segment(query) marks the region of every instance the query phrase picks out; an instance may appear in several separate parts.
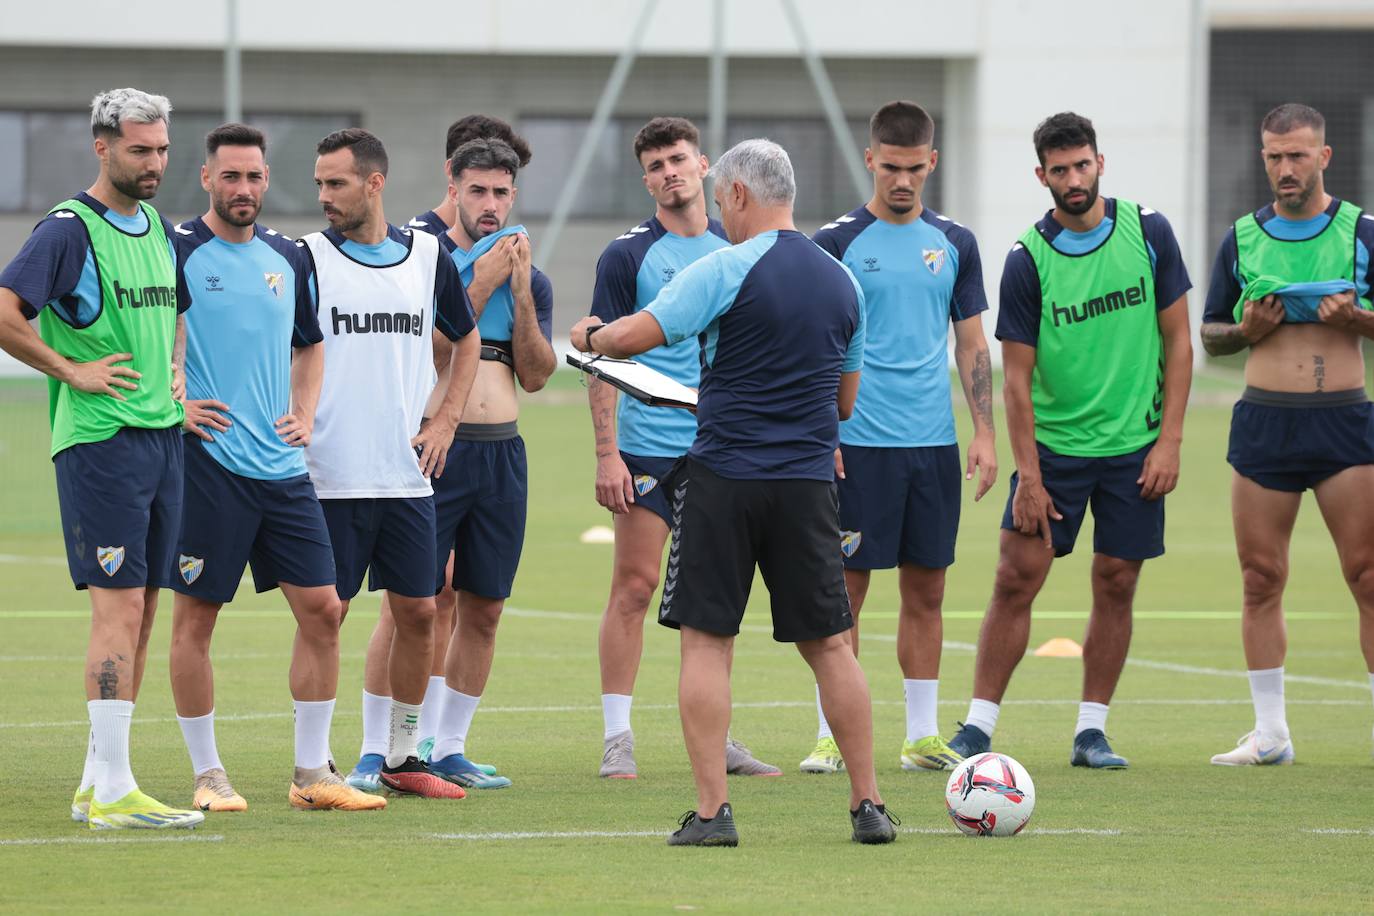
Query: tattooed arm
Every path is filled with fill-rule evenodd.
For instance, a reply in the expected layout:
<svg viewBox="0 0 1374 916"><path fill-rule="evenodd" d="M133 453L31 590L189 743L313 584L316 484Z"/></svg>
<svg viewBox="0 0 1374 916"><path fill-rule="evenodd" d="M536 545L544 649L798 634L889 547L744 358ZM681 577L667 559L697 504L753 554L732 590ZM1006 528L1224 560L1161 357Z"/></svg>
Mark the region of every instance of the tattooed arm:
<svg viewBox="0 0 1374 916"><path fill-rule="evenodd" d="M982 327L981 315L974 316L954 322L955 342L955 359L965 396L973 420L974 434L968 449L966 479L972 479L975 471L980 474L975 496L975 501L981 498L995 482L998 470L992 404L992 369L989 351Z"/></svg>
<svg viewBox="0 0 1374 916"><path fill-rule="evenodd" d="M595 490L597 503L617 514L626 513L635 500L632 477L618 450L615 422L618 394L614 387L591 375L586 375L594 433L597 462Z"/></svg>

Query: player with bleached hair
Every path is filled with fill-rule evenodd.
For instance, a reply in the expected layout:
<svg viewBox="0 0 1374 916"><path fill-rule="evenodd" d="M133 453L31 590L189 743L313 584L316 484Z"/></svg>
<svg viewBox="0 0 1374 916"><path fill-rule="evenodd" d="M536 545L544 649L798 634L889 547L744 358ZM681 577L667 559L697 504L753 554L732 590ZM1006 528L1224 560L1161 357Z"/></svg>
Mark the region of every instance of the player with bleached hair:
<svg viewBox="0 0 1374 916"><path fill-rule="evenodd" d="M182 404L173 388L182 387L173 349L181 328L171 227L147 202L157 194L168 159L169 99L129 87L97 94L91 105L93 150L101 166L94 185L51 209L0 277L0 348L49 377L52 450L69 570L75 587L88 591L93 617L84 675L91 729L85 768L71 807L72 818L95 829L192 827L204 820L201 812L172 809L139 790L129 763L129 732L161 586L173 564L183 491ZM40 334L27 323L37 316Z"/></svg>

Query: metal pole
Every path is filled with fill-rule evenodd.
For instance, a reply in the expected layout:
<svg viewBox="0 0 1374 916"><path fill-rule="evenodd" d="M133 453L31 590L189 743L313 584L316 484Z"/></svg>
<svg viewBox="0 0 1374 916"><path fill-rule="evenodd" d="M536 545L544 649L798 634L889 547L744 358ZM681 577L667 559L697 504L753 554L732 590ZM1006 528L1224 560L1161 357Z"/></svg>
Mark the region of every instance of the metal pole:
<svg viewBox="0 0 1374 916"><path fill-rule="evenodd" d="M1186 169L1187 182L1189 234L1191 238L1188 246L1191 262L1196 267L1208 263L1207 231L1208 175L1208 140L1210 80L1210 26L1205 0L1192 0L1189 7L1190 23L1190 63L1188 132L1190 139ZM1206 363L1206 353L1196 340L1201 323L1204 297L1195 294L1189 300L1190 322L1195 334L1194 366L1201 369Z"/></svg>
<svg viewBox="0 0 1374 916"><path fill-rule="evenodd" d="M548 224L536 248L535 257L547 267L550 263L559 237L565 226L592 160L598 142L618 101L633 65L657 0L645 0L639 17L624 48L616 60L596 107L586 134L569 171L567 180L561 189Z"/></svg>
<svg viewBox="0 0 1374 916"><path fill-rule="evenodd" d="M871 181L863 164L863 158L853 138L839 102L820 56L810 42L794 0L782 0L782 6L798 44L852 181L858 199L867 199L871 194Z"/></svg>
<svg viewBox="0 0 1374 916"><path fill-rule="evenodd" d="M725 0L713 0L713 36L709 76L709 103L708 156L713 159L720 156L725 150L726 138L726 106L727 62L725 50Z"/></svg>
<svg viewBox="0 0 1374 916"><path fill-rule="evenodd" d="M238 0L226 0L226 34L224 54L224 115L226 122L238 122L242 120L242 97L240 52L238 28Z"/></svg>

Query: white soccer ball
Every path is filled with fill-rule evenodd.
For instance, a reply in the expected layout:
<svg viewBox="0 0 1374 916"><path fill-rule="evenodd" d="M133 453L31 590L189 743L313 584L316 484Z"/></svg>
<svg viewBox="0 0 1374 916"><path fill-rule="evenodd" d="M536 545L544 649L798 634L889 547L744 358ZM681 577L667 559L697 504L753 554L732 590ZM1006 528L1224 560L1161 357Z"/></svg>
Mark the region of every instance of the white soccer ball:
<svg viewBox="0 0 1374 916"><path fill-rule="evenodd" d="M1035 804L1035 790L1030 775L1019 762L1003 754L989 752L966 759L955 767L946 786L946 801L949 817L960 831L969 836L1012 836L1023 829L1031 817Z"/></svg>

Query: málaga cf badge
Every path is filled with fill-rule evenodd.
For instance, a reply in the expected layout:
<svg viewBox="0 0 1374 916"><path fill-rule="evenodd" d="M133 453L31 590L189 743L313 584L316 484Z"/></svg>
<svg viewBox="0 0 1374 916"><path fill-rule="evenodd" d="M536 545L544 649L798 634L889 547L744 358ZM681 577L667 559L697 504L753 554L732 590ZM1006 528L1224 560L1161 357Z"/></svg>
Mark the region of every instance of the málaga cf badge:
<svg viewBox="0 0 1374 916"><path fill-rule="evenodd" d="M847 558L852 557L856 553L860 546L862 541L862 532L843 530L841 534L840 548L843 555Z"/></svg>
<svg viewBox="0 0 1374 916"><path fill-rule="evenodd" d="M187 585L193 584L200 576L204 567L204 559L181 554L178 561L179 571L182 578Z"/></svg>
<svg viewBox="0 0 1374 916"><path fill-rule="evenodd" d="M122 566L126 553L124 546L110 547L103 547L97 546L97 559L100 566L107 576L113 577Z"/></svg>
<svg viewBox="0 0 1374 916"><path fill-rule="evenodd" d="M284 273L264 273L266 284L269 290L278 298L282 296L284 288Z"/></svg>
<svg viewBox="0 0 1374 916"><path fill-rule="evenodd" d="M643 496L647 494L657 487L658 483L657 479L649 475L636 475L633 480L635 490L638 496Z"/></svg>
<svg viewBox="0 0 1374 916"><path fill-rule="evenodd" d="M923 262L933 276L939 274L945 262L946 253L944 249L923 249Z"/></svg>

